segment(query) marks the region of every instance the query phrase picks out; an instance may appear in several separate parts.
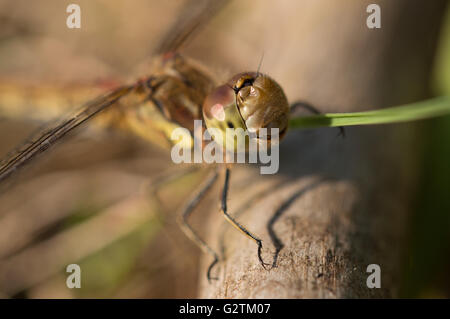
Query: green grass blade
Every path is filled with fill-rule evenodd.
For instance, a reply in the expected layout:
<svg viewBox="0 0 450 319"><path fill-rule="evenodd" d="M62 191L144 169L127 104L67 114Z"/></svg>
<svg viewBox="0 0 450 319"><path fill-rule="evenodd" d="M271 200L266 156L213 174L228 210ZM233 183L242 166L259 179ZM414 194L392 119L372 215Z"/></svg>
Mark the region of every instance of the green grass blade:
<svg viewBox="0 0 450 319"><path fill-rule="evenodd" d="M380 124L394 123L419 120L447 115L450 115L450 97L444 96L400 106L371 111L347 113L331 113L302 117L292 118L289 123L290 128L298 129L305 128L328 127Z"/></svg>

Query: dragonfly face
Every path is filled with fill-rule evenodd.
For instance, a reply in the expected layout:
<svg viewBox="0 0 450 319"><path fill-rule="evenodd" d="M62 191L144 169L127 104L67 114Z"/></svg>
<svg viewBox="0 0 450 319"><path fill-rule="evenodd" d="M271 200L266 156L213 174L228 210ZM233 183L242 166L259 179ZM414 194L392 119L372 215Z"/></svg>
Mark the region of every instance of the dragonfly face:
<svg viewBox="0 0 450 319"><path fill-rule="evenodd" d="M211 76L204 72L192 61L177 54L169 54L162 57L160 69L146 80L142 81L136 86L135 91L144 97L133 103L128 100L125 106L119 109L126 110L127 114L121 118L126 118L127 128L136 134L156 144L170 147L175 141L171 140L173 130L179 127L187 128L192 135L185 140L191 141L184 147L193 147L194 125L194 120L201 119L201 112L207 128L218 130L218 134L211 134L217 143L230 151L236 151L236 145L231 141L227 144L225 135L227 129L241 129L234 132L243 135L247 140L246 133L254 133L257 141L264 140L270 145L271 137L271 129L277 128L281 139L287 132L290 108L286 96L278 83L267 75L257 72L250 72L240 73L234 76L225 84L213 89L214 82ZM260 136L261 129L267 129L267 134Z"/></svg>
<svg viewBox="0 0 450 319"><path fill-rule="evenodd" d="M236 129L241 128L243 133L248 132L255 133L258 139L260 138L259 133L262 128L269 129L265 138L269 141L271 140L271 128L279 128L280 139L286 134L289 116L289 105L286 96L278 83L268 76L260 73L252 72L238 74L231 78L227 84L218 87L207 97L203 105L203 115L208 128L217 128L222 132L222 136L215 136L216 142L225 147L230 144L225 142L226 140L223 135L227 128Z"/></svg>

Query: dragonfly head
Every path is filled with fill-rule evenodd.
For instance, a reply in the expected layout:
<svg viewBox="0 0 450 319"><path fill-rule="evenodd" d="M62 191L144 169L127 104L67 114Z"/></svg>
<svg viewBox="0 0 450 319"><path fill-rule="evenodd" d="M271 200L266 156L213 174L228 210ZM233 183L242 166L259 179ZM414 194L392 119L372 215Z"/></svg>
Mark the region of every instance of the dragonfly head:
<svg viewBox="0 0 450 319"><path fill-rule="evenodd" d="M271 133L273 128L278 128L279 140L283 137L287 131L289 116L289 105L286 96L278 83L268 76L260 73L252 72L247 72L238 74L231 78L227 83L216 88L208 95L203 104L203 116L208 130L214 129L218 134L211 134L215 141L230 151L236 151L236 139L233 135L233 141L226 134L227 128L234 129L235 136L245 135L246 141L248 140L248 133L255 137L259 143L263 138L269 146L272 139ZM246 152L248 149L248 143L246 142Z"/></svg>

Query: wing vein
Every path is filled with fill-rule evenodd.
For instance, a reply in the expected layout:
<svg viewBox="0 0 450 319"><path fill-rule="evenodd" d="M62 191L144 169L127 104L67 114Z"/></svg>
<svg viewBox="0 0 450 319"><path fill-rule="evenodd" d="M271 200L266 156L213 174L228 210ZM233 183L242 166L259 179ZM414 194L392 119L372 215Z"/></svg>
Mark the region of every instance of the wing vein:
<svg viewBox="0 0 450 319"><path fill-rule="evenodd" d="M38 136L27 142L24 147L9 155L0 165L0 182L4 181L10 176L19 168L29 162L32 158L46 150L56 142L65 136L69 132L73 130L105 109L118 102L121 98L129 93L135 86L124 86L91 101L85 104L82 108L67 116L54 127L34 135Z"/></svg>

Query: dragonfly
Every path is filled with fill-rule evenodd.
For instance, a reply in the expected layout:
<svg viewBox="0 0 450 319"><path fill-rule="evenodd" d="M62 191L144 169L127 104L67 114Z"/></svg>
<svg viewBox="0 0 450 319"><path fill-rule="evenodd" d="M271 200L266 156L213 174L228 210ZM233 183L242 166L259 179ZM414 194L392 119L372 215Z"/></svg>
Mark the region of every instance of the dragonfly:
<svg viewBox="0 0 450 319"><path fill-rule="evenodd" d="M187 16L182 14L175 24L171 26L155 52L154 70L149 76L143 77L131 84L119 86L66 114L59 120L46 126L0 162L0 184L8 182L14 175L71 132L94 120L106 126L113 126L130 132L147 141L169 150L173 143L171 137L173 130L180 127L187 128L189 132L188 138L192 143L195 135L194 120L204 119L205 125L202 130L213 127L223 131L227 128L240 128L257 132L263 128L278 128L282 139L286 135L290 113L301 107L317 112L313 107L299 103L290 105L280 85L273 79L257 70L250 72L242 72L232 77L225 83L216 83L214 76L200 64L183 55L182 50L197 33L203 27L226 7L230 0L209 1L195 13ZM220 212L227 221L246 236L255 242L259 261L264 269L274 264L264 262L261 254L263 241L247 227L238 222L228 210L227 203L232 167L226 163L214 169L184 208L178 220L182 230L203 252L209 254L212 259L206 274L208 280L216 279L212 275L213 268L220 260L219 254L203 240L189 222L189 218L201 199L218 182L220 175L224 176L223 186L220 198ZM218 105L224 110L225 117L213 116ZM192 10L192 4L189 1L181 12ZM164 178L152 185L154 189L166 180ZM7 101L3 95L3 101Z"/></svg>

